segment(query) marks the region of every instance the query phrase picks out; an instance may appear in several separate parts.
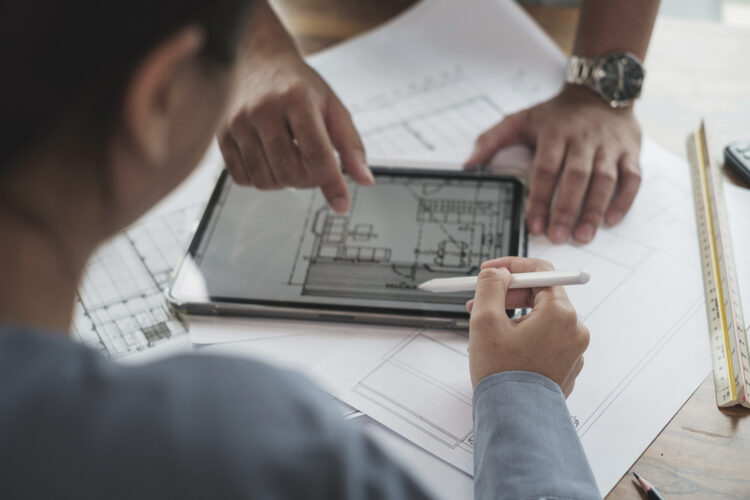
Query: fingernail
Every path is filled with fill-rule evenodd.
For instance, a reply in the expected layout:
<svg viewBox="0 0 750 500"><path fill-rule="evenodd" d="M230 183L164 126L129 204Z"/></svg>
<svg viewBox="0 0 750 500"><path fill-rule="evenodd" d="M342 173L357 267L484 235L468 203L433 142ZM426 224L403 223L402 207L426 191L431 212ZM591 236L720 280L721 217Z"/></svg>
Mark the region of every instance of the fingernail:
<svg viewBox="0 0 750 500"><path fill-rule="evenodd" d="M339 213L345 213L348 209L348 200L344 197L338 197L331 200L330 205L335 211Z"/></svg>
<svg viewBox="0 0 750 500"><path fill-rule="evenodd" d="M594 226L590 223L585 223L577 228L576 233L579 239L588 242L592 240L594 236Z"/></svg>
<svg viewBox="0 0 750 500"><path fill-rule="evenodd" d="M623 216L621 213L617 212L613 212L607 217L607 221L609 225L615 225L619 223L622 220Z"/></svg>
<svg viewBox="0 0 750 500"><path fill-rule="evenodd" d="M545 219L541 216L537 216L532 219L530 226L531 234L541 234L544 232L545 224Z"/></svg>
<svg viewBox="0 0 750 500"><path fill-rule="evenodd" d="M549 236L552 241L560 243L565 241L568 239L569 235L568 229L564 226L560 224L556 224L551 228Z"/></svg>

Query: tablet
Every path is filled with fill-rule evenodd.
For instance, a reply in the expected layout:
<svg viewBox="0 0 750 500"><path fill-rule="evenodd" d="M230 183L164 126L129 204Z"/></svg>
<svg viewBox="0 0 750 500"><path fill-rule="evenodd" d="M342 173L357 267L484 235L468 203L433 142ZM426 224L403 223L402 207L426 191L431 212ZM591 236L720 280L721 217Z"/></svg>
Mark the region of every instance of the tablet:
<svg viewBox="0 0 750 500"><path fill-rule="evenodd" d="M464 306L473 293L437 294L418 290L419 283L435 278L476 275L482 262L496 257L525 254L525 232L522 213L523 186L517 179L473 172L372 167L376 182L372 187L361 187L350 181L351 205L348 213L338 214L329 208L319 189L266 191L236 186L225 170L220 177L187 252L173 276L168 293L169 302L177 313L251 315L433 327L467 328L469 319Z"/></svg>

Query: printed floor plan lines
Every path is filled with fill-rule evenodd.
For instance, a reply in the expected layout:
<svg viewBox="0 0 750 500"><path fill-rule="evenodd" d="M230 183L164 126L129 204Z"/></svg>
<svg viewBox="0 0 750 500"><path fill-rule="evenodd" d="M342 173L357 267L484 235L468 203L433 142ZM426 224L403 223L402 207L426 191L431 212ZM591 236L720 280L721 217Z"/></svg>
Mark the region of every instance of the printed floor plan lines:
<svg viewBox="0 0 750 500"><path fill-rule="evenodd" d="M121 358L187 335L187 330L180 320L173 316L166 304L164 291L173 267L177 262L187 243L193 222L200 212L201 206L195 206L149 219L132 227L102 247L91 260L79 291L73 328L74 337L111 358Z"/></svg>
<svg viewBox="0 0 750 500"><path fill-rule="evenodd" d="M465 376L468 370L468 358L466 353L455 349L428 332L418 331L406 339L384 357L383 362L362 379L352 390L419 429L449 448L460 448L468 452L473 451L472 390ZM449 414L438 410L445 407L462 408Z"/></svg>
<svg viewBox="0 0 750 500"><path fill-rule="evenodd" d="M369 154L375 157L390 157L405 153L412 155L416 151L431 152L460 148L473 141L482 132L500 120L506 114L492 97L476 89L461 67L455 67L410 84L402 89L396 89L352 105L351 111Z"/></svg>
<svg viewBox="0 0 750 500"><path fill-rule="evenodd" d="M386 299L402 298L461 303L465 302L465 294L437 296L417 289L419 284L432 278L475 274L483 261L502 255L510 242L513 195L511 185L498 189L495 183L477 183L472 179L426 179L385 175L378 178L377 192L352 186L352 206L348 214L336 214L326 206L314 205L305 236L300 241L293 269L305 275L298 277L292 275L293 282L302 285L302 295ZM401 207L399 212L390 207Z"/></svg>

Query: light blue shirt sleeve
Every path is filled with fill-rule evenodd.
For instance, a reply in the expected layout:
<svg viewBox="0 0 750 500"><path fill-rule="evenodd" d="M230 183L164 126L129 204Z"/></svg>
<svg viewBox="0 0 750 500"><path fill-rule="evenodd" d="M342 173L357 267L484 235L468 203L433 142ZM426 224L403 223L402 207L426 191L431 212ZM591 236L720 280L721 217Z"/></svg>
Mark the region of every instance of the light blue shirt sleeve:
<svg viewBox="0 0 750 500"><path fill-rule="evenodd" d="M327 395L301 375L245 360L204 356L183 356L137 367L118 366L86 348L50 334L0 329L0 471L0 489L7 498L198 498L327 499L429 499L431 493L357 426L342 419ZM488 377L479 384L474 394L475 496L479 499L514 498L598 498L599 494L559 387L543 376L525 372L508 372Z"/></svg>
<svg viewBox="0 0 750 500"><path fill-rule="evenodd" d="M523 499L601 499L600 494L559 386L547 377L535 373L515 371L499 373L483 379L476 387L473 398L474 410L474 430L475 500L504 498Z"/></svg>

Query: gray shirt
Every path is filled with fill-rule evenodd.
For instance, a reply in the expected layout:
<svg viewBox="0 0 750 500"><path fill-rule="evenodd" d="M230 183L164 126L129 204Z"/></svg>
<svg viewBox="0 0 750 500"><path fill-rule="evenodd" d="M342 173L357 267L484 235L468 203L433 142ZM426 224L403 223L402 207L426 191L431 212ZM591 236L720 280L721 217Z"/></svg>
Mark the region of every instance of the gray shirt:
<svg viewBox="0 0 750 500"><path fill-rule="evenodd" d="M144 366L128 367L115 364L93 351L57 335L20 329L0 328L0 492L7 498L253 498L265 499L428 498L428 493L354 424L343 420L327 396L303 376L255 362L199 355L178 357ZM509 372L491 376L481 382L474 393L476 498L600 498L559 387L544 376L525 372Z"/></svg>

